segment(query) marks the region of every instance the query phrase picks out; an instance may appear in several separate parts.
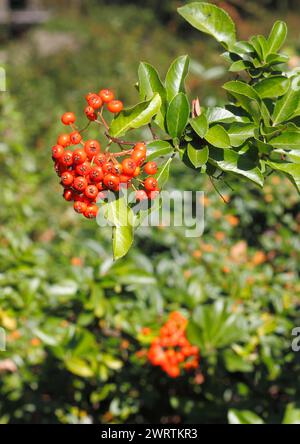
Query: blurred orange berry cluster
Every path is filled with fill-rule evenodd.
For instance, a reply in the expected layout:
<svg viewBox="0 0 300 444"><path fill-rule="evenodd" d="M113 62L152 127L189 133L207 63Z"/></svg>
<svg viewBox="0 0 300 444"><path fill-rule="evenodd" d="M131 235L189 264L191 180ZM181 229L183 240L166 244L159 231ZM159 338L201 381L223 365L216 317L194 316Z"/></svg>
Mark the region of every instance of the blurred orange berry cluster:
<svg viewBox="0 0 300 444"><path fill-rule="evenodd" d="M191 345L186 336L186 329L188 322L186 318L178 312L172 312L167 321L160 330L160 334L152 342L148 354L148 359L153 366L158 366L172 378L176 378L180 376L185 369L186 371L198 368L199 364L199 351L198 347Z"/></svg>

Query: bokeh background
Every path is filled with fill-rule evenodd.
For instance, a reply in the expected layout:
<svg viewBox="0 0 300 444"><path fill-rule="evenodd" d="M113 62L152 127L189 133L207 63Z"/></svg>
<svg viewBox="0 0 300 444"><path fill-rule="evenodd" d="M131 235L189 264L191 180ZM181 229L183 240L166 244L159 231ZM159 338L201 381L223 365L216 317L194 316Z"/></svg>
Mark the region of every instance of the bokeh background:
<svg viewBox="0 0 300 444"><path fill-rule="evenodd" d="M85 93L105 87L113 88L128 106L137 102L135 85L139 60L153 63L163 76L172 60L181 54L190 54L192 61L187 86L191 98L198 96L204 105L217 105L225 99L220 86L229 78L226 63L220 56L222 50L213 41L192 29L177 16L176 8L186 2L174 0L97 1L93 0L1 0L0 5L0 61L7 73L7 92L0 94L0 190L0 326L7 331L7 350L0 353L0 423L161 423L166 424L199 423L300 422L300 354L291 350L292 329L299 325L300 200L292 185L279 175L270 176L263 191L239 180L216 184L228 203L226 205L209 183L178 162L173 168L169 188L205 190L206 233L200 238L185 239L184 230L160 227L137 234L134 247L126 258L113 264L110 243L111 232L79 217L61 197L61 190L53 171L50 150L61 130L60 115L69 109L82 114ZM154 337L170 312L178 309L188 318L199 319L200 334L196 341L201 349L201 363L197 371L173 380L147 362L145 352L151 339L142 332L148 326ZM247 38L254 33L268 33L275 19L287 20L290 36L283 50L291 56L291 67L300 66L300 0L229 0L214 2L226 9L236 22L240 38ZM200 314L204 307L206 315L205 322Z"/></svg>

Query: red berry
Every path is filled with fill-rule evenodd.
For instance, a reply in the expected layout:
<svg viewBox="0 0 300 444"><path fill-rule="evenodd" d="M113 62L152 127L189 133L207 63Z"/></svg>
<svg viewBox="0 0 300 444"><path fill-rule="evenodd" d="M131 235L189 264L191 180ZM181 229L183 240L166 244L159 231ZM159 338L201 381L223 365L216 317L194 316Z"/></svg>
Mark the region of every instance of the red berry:
<svg viewBox="0 0 300 444"><path fill-rule="evenodd" d="M61 176L61 181L64 186L70 186L73 182L74 178L73 174L67 171L65 171Z"/></svg>
<svg viewBox="0 0 300 444"><path fill-rule="evenodd" d="M91 94L88 98L87 103L88 101L88 105L94 109L99 109L102 105L103 104L102 100L99 95L95 94Z"/></svg>
<svg viewBox="0 0 300 444"><path fill-rule="evenodd" d="M86 211L84 212L84 216L87 218L92 219L96 217L98 212L98 208L97 205L88 205Z"/></svg>
<svg viewBox="0 0 300 444"><path fill-rule="evenodd" d="M91 169L91 164L87 161L85 161L85 162L77 166L76 167L76 173L82 176L86 176L90 173Z"/></svg>
<svg viewBox="0 0 300 444"><path fill-rule="evenodd" d="M136 177L138 177L140 175L141 171L140 167L137 167L134 172L133 176Z"/></svg>
<svg viewBox="0 0 300 444"><path fill-rule="evenodd" d="M132 178L133 177L123 174L122 173L119 177L120 183L128 183Z"/></svg>
<svg viewBox="0 0 300 444"><path fill-rule="evenodd" d="M66 189L63 194L64 199L67 201L73 201L74 197L74 194L72 190Z"/></svg>
<svg viewBox="0 0 300 444"><path fill-rule="evenodd" d="M145 167L144 168L145 173L149 175L153 175L157 173L158 168L156 163L152 161L153 162L150 162L146 163Z"/></svg>
<svg viewBox="0 0 300 444"><path fill-rule="evenodd" d="M137 167L136 163L131 158L127 158L122 161L123 172L124 174L129 176L133 176Z"/></svg>
<svg viewBox="0 0 300 444"><path fill-rule="evenodd" d="M112 173L119 176L121 173L122 175L123 170L123 166L119 163L114 163L112 169Z"/></svg>
<svg viewBox="0 0 300 444"><path fill-rule="evenodd" d="M152 177L148 177L144 182L144 185L147 191L156 191L158 184L157 180L156 179Z"/></svg>
<svg viewBox="0 0 300 444"><path fill-rule="evenodd" d="M94 94L96 93L94 93L90 92L85 96L87 102L93 95Z"/></svg>
<svg viewBox="0 0 300 444"><path fill-rule="evenodd" d="M57 160L58 159L62 157L60 156L62 156L64 152L64 148L60 145L55 145L52 149L52 155L53 159Z"/></svg>
<svg viewBox="0 0 300 444"><path fill-rule="evenodd" d="M63 146L61 147L66 147L70 145L71 143L70 139L70 135L68 134L62 134L58 137L57 142L57 144Z"/></svg>
<svg viewBox="0 0 300 444"><path fill-rule="evenodd" d="M105 163L106 163L107 159L106 155L103 153L99 153L99 154L95 156L94 161L95 164L102 167Z"/></svg>
<svg viewBox="0 0 300 444"><path fill-rule="evenodd" d="M67 125L74 124L76 120L76 117L74 113L72 112L67 112L62 115L61 120L64 125Z"/></svg>
<svg viewBox="0 0 300 444"><path fill-rule="evenodd" d="M114 165L113 164L111 161L108 161L104 163L102 167L104 174L112 173Z"/></svg>
<svg viewBox="0 0 300 444"><path fill-rule="evenodd" d="M89 106L87 107L86 107L84 111L86 115L89 120L93 121L97 119L97 116L94 110L95 109Z"/></svg>
<svg viewBox="0 0 300 444"><path fill-rule="evenodd" d="M112 91L108 89L104 89L99 92L99 95L103 102L105 103L112 102L110 101L114 100L114 95Z"/></svg>
<svg viewBox="0 0 300 444"><path fill-rule="evenodd" d="M88 183L85 177L78 176L80 177L76 177L73 183L73 187L77 190L83 192L86 188L88 184Z"/></svg>
<svg viewBox="0 0 300 444"><path fill-rule="evenodd" d="M65 171L65 167L59 162L56 162L54 165L54 169L57 175L60 177L63 172Z"/></svg>
<svg viewBox="0 0 300 444"><path fill-rule="evenodd" d="M73 153L73 159L74 165L78 165L82 164L86 161L87 157L87 156L86 152L82 149L75 149Z"/></svg>
<svg viewBox="0 0 300 444"><path fill-rule="evenodd" d="M108 110L112 113L119 113L123 108L123 103L121 101L117 100L111 100L107 105Z"/></svg>
<svg viewBox="0 0 300 444"><path fill-rule="evenodd" d="M146 147L145 143L141 142L137 143L134 147L134 151L140 151L144 153L146 156Z"/></svg>
<svg viewBox="0 0 300 444"><path fill-rule="evenodd" d="M85 152L86 152L89 159L91 159L97 155L98 154L99 154L101 147L99 142L95 140L89 140L85 143L84 148Z"/></svg>
<svg viewBox="0 0 300 444"><path fill-rule="evenodd" d="M60 157L60 162L65 166L71 166L73 163L73 152L69 150L65 150L63 154L61 158Z"/></svg>
<svg viewBox="0 0 300 444"><path fill-rule="evenodd" d="M78 200L76 201L75 201L74 205L74 209L77 213L84 214L87 209L87 204L85 202Z"/></svg>
<svg viewBox="0 0 300 444"><path fill-rule="evenodd" d="M106 176L105 174L103 181L106 187L111 190L116 191L118 190L120 182L120 179L116 176L112 174L107 174Z"/></svg>
<svg viewBox="0 0 300 444"><path fill-rule="evenodd" d="M101 191L104 189L103 182L102 181L95 184L96 185L98 190Z"/></svg>
<svg viewBox="0 0 300 444"><path fill-rule="evenodd" d="M96 199L97 196L99 191L97 187L98 186L92 185L88 185L86 189L85 190L85 196L89 199Z"/></svg>
<svg viewBox="0 0 300 444"><path fill-rule="evenodd" d="M102 181L103 177L103 171L101 167L97 166L96 166L92 168L89 174L89 177L91 181L95 183L100 182Z"/></svg>
<svg viewBox="0 0 300 444"><path fill-rule="evenodd" d="M148 199L147 193L143 190L140 190L136 191L136 200L138 201L142 201Z"/></svg>
<svg viewBox="0 0 300 444"><path fill-rule="evenodd" d="M136 164L138 166L142 165L145 162L146 158L146 154L143 153L145 152L139 151L133 150L135 151L131 154L131 158Z"/></svg>
<svg viewBox="0 0 300 444"><path fill-rule="evenodd" d="M77 145L78 144L82 141L82 137L80 133L77 131L75 131L70 134L70 140L73 145Z"/></svg>

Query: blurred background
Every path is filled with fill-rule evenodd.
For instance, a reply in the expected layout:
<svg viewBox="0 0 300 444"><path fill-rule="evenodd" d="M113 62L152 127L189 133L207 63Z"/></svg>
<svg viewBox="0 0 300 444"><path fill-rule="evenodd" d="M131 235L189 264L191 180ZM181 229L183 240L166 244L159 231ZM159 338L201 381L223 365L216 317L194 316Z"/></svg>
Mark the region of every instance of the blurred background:
<svg viewBox="0 0 300 444"><path fill-rule="evenodd" d="M153 63L163 77L173 58L188 53L192 59L187 86L191 98L199 96L202 104L213 106L224 100L221 86L229 77L225 60L220 57L222 48L184 23L176 12L176 7L188 2L173 0L98 1L94 0L0 0L0 64L6 70L7 92L0 93L0 174L1 192L0 215L0 326L7 332L7 350L0 353L0 423L161 423L165 424L198 423L300 422L300 354L291 350L292 329L299 324L300 285L299 280L300 241L300 211L299 196L287 180L280 176L271 175L263 191L238 179L227 184L220 181L218 188L226 199L226 205L209 184L179 163L173 167L169 188L205 190L206 233L200 238L185 239L184 230L162 227L137 234L134 247L126 258L113 264L110 243L110 229L101 229L93 222L81 219L61 197L61 190L53 170L50 150L62 128L59 116L70 109L82 116L85 93L111 87L128 106L138 101L135 85L139 60ZM196 317L204 306L211 322L199 323L200 367L194 372L173 380L148 363L145 354L150 340L142 328L149 327L154 337L171 311L180 310L187 318ZM242 39L256 33L268 33L275 19L287 20L290 35L283 51L289 54L291 67L300 66L300 0L230 0L214 2L227 10L235 21Z"/></svg>

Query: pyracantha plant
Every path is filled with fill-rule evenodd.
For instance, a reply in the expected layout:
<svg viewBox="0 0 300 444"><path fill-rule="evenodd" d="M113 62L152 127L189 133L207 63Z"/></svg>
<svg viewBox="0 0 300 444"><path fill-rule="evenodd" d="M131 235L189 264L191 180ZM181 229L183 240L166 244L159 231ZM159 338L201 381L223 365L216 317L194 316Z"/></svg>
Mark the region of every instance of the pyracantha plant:
<svg viewBox="0 0 300 444"><path fill-rule="evenodd" d="M288 57L279 52L285 41L288 27L281 21L276 22L267 38L261 35L251 37L248 41L237 41L235 23L226 12L214 5L196 1L179 8L178 13L195 28L215 38L225 49L223 56L229 64L229 71L234 73L234 79L225 83L222 87L228 92L228 103L222 107L201 107L198 97L190 102L185 91L185 82L189 69L189 58L185 55L178 58L172 63L163 82L154 67L144 62L139 65L137 87L141 102L130 108L124 110L122 102L116 100L110 91L104 89L98 94L89 94L87 98L88 106L85 110L88 120L101 124L108 143L103 152L96 140L83 140L83 130L78 130L74 125L74 116L68 112L64 117L65 123L72 126L71 138L64 134L55 149L56 167L66 188L64 195L67 200L76 200L73 208L91 218L97 216L97 208L101 208L113 227L113 251L116 259L125 255L132 244L134 228L139 225L144 211L133 211L134 203L123 202L122 183L126 188L133 187L137 200L154 200L168 178L172 161L176 156L197 174L201 173L218 179L235 174L262 187L266 177L276 170L284 173L300 191L300 71L296 69L292 71L287 68ZM150 128L153 141L124 141L127 133L145 126ZM104 188L112 191L116 196L115 201L108 202L102 192ZM103 114L105 103L108 110L116 116L109 124ZM71 152L69 145L81 143L83 148ZM87 162L88 175L80 165ZM122 148L121 152L114 151L116 145ZM150 174L147 180L140 174ZM91 167L96 176L90 174ZM102 161L107 164L104 169ZM101 192L97 199L97 191Z"/></svg>

